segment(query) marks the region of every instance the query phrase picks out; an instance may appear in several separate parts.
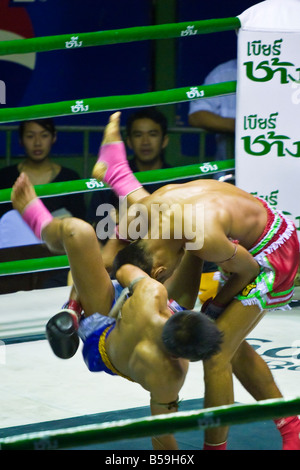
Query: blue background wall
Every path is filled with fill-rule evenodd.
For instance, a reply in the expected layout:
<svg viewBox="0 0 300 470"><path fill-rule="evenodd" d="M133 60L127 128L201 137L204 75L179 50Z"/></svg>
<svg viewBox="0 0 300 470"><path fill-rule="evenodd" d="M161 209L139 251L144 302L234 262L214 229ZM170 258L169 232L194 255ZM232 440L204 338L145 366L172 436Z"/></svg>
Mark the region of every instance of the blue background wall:
<svg viewBox="0 0 300 470"><path fill-rule="evenodd" d="M25 106L35 104L92 97L139 93L160 89L161 83L155 76L154 58L160 41L142 41L142 42L69 50L46 52L28 56L28 64L21 64L20 58L16 56L13 62L0 57L0 79L6 83L6 107ZM8 39L10 33L14 33L23 38L123 28L138 26L146 26L160 22L160 18L157 14L157 5L165 9L164 18L171 17L165 22L199 20L203 19L224 18L237 15L256 2L244 0L227 2L219 0L208 2L197 0L124 0L37 0L26 2L11 0L0 0L0 40ZM160 76L167 74L165 82L169 80L171 86L181 86L200 85L209 71L216 65L234 57L236 53L236 36L234 31L188 38L171 40L174 50L175 59L171 70L160 71ZM108 112L56 118L56 125L103 125L107 122ZM175 105L171 125L186 125L188 104ZM77 140L73 139L59 139L55 149L57 153L69 153L76 152ZM124 122L130 111L123 111ZM0 142L0 154L3 155L3 142ZM35 64L30 68L30 62Z"/></svg>
<svg viewBox="0 0 300 470"><path fill-rule="evenodd" d="M48 52L37 54L34 70L5 60L5 55L0 62L0 76L7 84L7 106L25 106L33 104L52 102L83 97L91 97L142 92L149 88L150 53L151 47L150 42L139 42L135 43ZM139 25L151 25L151 1L129 0L131 1L109 0L102 1L94 0L53 0L45 1L37 0L31 3L0 0L0 29L10 28L11 31L27 38L30 33L30 23L34 37L43 36L96 31L100 30L124 28ZM99 123L99 115L90 115L83 118L84 122ZM9 25L6 18L8 14L12 16ZM80 124L82 119L79 115L75 122Z"/></svg>
<svg viewBox="0 0 300 470"><path fill-rule="evenodd" d="M221 63L235 58L237 53L237 37L235 31L221 32L195 36L190 38L188 37L177 41L177 56L176 79L176 86L180 87L184 86L201 85L209 72L215 67ZM177 0L177 9L178 21L189 21L194 18L200 20L235 17L257 2L252 0L233 0L229 2L219 1L202 2L198 0ZM183 135L180 141L181 153L187 158L192 157L196 155L199 147L199 138L195 135ZM178 126L188 126L188 120L189 102L176 104L175 124ZM215 140L210 134L206 139L206 149L209 155L213 155L215 151ZM191 163L186 160L186 164Z"/></svg>

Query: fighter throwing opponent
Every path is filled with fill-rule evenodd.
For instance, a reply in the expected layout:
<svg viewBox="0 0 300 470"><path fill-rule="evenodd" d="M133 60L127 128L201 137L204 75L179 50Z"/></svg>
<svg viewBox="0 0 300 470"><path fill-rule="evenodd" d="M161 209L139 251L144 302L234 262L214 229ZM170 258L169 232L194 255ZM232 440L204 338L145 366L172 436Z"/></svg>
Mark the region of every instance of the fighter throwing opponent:
<svg viewBox="0 0 300 470"><path fill-rule="evenodd" d="M167 185L149 195L134 176L129 167L119 131L120 112L110 117L111 130L115 139L100 149L99 158L93 169L93 176L107 183L121 199L125 199L132 210L139 203L139 213L147 220L148 229L141 239L133 243L152 261L153 266L160 274L159 281L168 278L177 266L188 243L193 254L203 260L217 263L221 274L220 288L215 298L204 304L201 310L215 320L224 337L220 352L204 362L205 384L205 407L212 407L230 404L234 401L232 377L232 371L256 400L282 397L266 364L245 340L248 335L268 311L278 308L285 308L293 296L294 280L297 273L299 260L299 242L294 224L280 212L274 210L264 201L230 184L213 180L200 180L182 184ZM283 437L283 450L300 450L300 419L296 416L275 421ZM205 434L205 449L225 450L228 429L223 427L208 429ZM163 208L159 219L153 216L153 208L159 206ZM169 219L169 237L165 236ZM128 218L127 225L132 224L132 219ZM126 236L130 239L130 230Z"/></svg>
<svg viewBox="0 0 300 470"><path fill-rule="evenodd" d="M84 360L91 371L98 372L102 371L114 375L120 375L139 384L151 394L150 406L153 415L174 412L178 407L178 396L188 370L189 359L195 361L210 357L218 351L223 337L214 323L206 316L183 308L193 308L199 287L199 259L188 253L181 265L181 274L178 270L179 279L175 274L171 288L181 302L182 308L174 301L168 301L168 292L162 284L154 279L156 273L151 264L143 265L147 272L134 265L120 262L116 268L118 282L112 282L103 263L97 238L93 227L80 219L73 218L59 219L53 218L35 192L26 174L22 173L13 187L12 198L13 205L19 212L37 236L45 242L51 251L58 253L67 253L75 286L84 314L76 301L72 301L69 307L49 320L47 327L47 336L51 346L56 355L63 358L71 357L77 351L80 336L84 344L83 349ZM171 434L152 437L154 449L178 449L175 439ZM187 273L193 276L193 282L189 278Z"/></svg>

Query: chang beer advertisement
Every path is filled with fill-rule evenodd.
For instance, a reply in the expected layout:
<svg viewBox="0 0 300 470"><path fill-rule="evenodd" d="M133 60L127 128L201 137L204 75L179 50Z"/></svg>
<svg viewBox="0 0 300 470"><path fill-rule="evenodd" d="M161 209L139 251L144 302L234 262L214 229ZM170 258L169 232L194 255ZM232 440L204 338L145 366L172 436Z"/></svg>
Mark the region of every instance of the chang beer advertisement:
<svg viewBox="0 0 300 470"><path fill-rule="evenodd" d="M271 206L284 212L295 222L300 239L300 33L286 32L272 32L240 30L238 40L237 116L236 123L236 184L243 189L268 201Z"/></svg>

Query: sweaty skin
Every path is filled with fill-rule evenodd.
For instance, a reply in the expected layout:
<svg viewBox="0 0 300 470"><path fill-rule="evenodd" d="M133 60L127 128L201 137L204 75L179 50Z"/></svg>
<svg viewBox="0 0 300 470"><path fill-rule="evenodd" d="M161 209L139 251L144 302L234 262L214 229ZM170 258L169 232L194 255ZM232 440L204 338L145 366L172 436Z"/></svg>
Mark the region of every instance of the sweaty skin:
<svg viewBox="0 0 300 470"><path fill-rule="evenodd" d="M200 248L193 250L194 254L203 260L214 262L219 265L226 271L233 273L232 279L226 286L226 291L219 292L217 301L226 305L237 293L257 276L259 268L255 260L247 251L263 232L267 221L267 211L261 202L248 193L230 184L213 180L198 180L183 184L166 185L150 195L143 187L139 188L127 195L126 199L133 212L137 204L146 207L146 212L148 232L145 241L145 245L152 252L154 259L154 267L164 267L158 280L162 282L170 276L182 258L184 250L188 243L195 241L185 237L191 217L189 211L185 211L186 207L193 205L193 227L196 231L196 212L199 211L200 229ZM111 116L103 137L102 145L109 143L121 141L120 126L120 113L116 112ZM174 222L177 216L174 211L174 220L169 218L169 208L175 204L182 215L182 237L177 237L174 228ZM152 223L151 211L153 206L166 204L167 209L162 212L159 227L156 220ZM103 178L104 164L97 162L93 170L93 176L99 179ZM170 227L170 235L162 236L165 223ZM126 217L127 227L132 221L132 217ZM150 234L156 225L156 237ZM234 244L232 240L239 240L239 245ZM120 227L122 227L122 215L120 215Z"/></svg>
<svg viewBox="0 0 300 470"><path fill-rule="evenodd" d="M204 363L205 396L204 407L213 407L234 403L232 372L236 375L248 391L258 400L283 397L275 383L270 371L264 361L247 343L245 339L265 314L258 305L244 305L234 297L258 276L260 267L249 251L265 230L268 218L267 211L263 203L248 193L230 184L213 180L197 180L189 183L165 186L150 195L143 187L127 193L126 200L132 211L141 203L146 209L143 216L148 224L148 232L142 236L145 250L151 253L153 260L153 269L160 273L156 278L162 282L170 276L182 258L184 250L188 243L195 241L200 232L199 245L191 252L202 260L214 262L231 275L228 280L216 295L214 302L223 305L223 311L216 321L218 327L225 337L220 352ZM214 446L227 440L228 427L208 428L205 432L205 442ZM120 140L119 115L112 115L109 125L111 142ZM155 205L164 205L159 221L151 219L151 211ZM185 229L188 224L195 229L194 240L188 237ZM175 222L181 221L182 235L178 237L178 227ZM170 232L169 236L165 236L168 217ZM192 214L184 209L192 205ZM126 222L128 226L133 220L129 217ZM171 219L169 210L176 203L176 208L171 210ZM156 236L151 237L153 226Z"/></svg>
<svg viewBox="0 0 300 470"><path fill-rule="evenodd" d="M118 270L117 277L123 286L129 286L131 282L139 277L143 277L133 288L133 295L125 301L121 313L121 318L117 320L116 326L108 337L106 344L106 352L113 366L121 373L139 384L150 393L150 403L152 415L174 412L177 408L176 402L187 372L189 361L185 359L171 357L166 351L161 338L163 325L172 314L167 306L168 293L165 287L142 271L137 267L125 264ZM114 292L111 280L104 266L98 241L94 229L83 220L72 218L59 219L54 218L42 229L42 238L51 251L58 253L66 253L69 259L73 280L86 317L98 312L104 315L108 315L114 298ZM27 205L36 199L36 193L26 174L22 173L14 185L11 198L15 209L22 215ZM175 437L170 434L153 438L154 449L178 449Z"/></svg>
<svg viewBox="0 0 300 470"><path fill-rule="evenodd" d="M234 274L224 290L219 292L217 301L225 305L245 286L255 278L259 271L259 266L248 250L259 237L264 230L267 220L267 211L260 201L244 191L230 184L213 180L192 181L185 184L168 185L161 188L151 195L143 198L140 202L147 207L149 215L153 206L165 204L167 208L176 204L183 216L183 237L177 240L172 233L173 228L171 224L171 235L168 240L164 239L145 239L144 243L152 253L154 258L154 265L166 265L166 276L173 270L187 243L192 241L185 237L185 226L186 222L185 213L189 218L189 211L185 212L186 208L192 205L195 211L199 211L199 220L203 219L199 231L203 230L200 248L192 251L195 255L204 260L214 262L225 270ZM138 190L127 196L128 204L135 204ZM151 230L151 217L149 216L149 233ZM161 224L163 225L164 217L162 217ZM193 216L196 222L195 212ZM239 244L234 243L237 239Z"/></svg>

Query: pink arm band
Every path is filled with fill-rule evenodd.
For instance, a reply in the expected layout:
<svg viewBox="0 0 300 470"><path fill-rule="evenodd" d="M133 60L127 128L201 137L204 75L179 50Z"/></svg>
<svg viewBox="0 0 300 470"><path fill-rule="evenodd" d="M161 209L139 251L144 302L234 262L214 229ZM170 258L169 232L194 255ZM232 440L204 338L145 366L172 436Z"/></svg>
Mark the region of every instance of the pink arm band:
<svg viewBox="0 0 300 470"><path fill-rule="evenodd" d="M22 215L23 220L27 223L36 236L41 240L41 235L42 229L52 221L53 217L40 199L36 198L29 203L26 207Z"/></svg>
<svg viewBox="0 0 300 470"><path fill-rule="evenodd" d="M124 142L113 142L113 143L102 145L100 149L97 162L103 162L106 164L107 168L103 181L109 185L118 196L125 197L132 192L142 187L142 186L133 174L128 163Z"/></svg>

